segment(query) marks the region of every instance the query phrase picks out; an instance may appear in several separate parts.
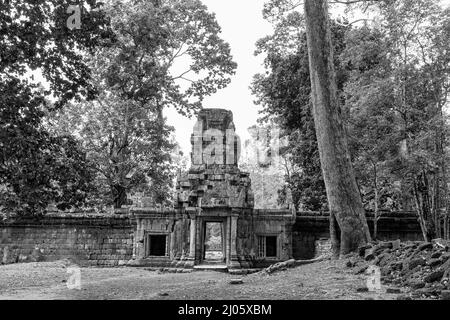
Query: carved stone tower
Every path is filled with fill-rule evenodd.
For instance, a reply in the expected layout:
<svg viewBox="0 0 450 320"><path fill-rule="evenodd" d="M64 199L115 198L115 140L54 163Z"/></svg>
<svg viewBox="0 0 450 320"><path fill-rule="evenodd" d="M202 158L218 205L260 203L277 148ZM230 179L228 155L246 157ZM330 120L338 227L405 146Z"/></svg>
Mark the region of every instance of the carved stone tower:
<svg viewBox="0 0 450 320"><path fill-rule="evenodd" d="M166 266L181 268L209 269L213 268L227 270L238 268L248 268L253 266L275 262L290 257L290 230L292 223L292 214L288 212L261 212L253 208L254 202L249 173L241 172L238 166L240 150L239 138L236 134L231 111L220 109L204 109L199 112L191 139L192 147L190 170L179 175L176 187L175 209L165 210L150 208L137 208L132 211L137 226L134 236L133 262L137 265Z"/></svg>
<svg viewBox="0 0 450 320"><path fill-rule="evenodd" d="M191 157L192 165L188 172L178 177L177 190L177 207L192 207L205 208L210 207L253 208L253 196L249 174L240 171L238 164L240 149L239 137L236 135L232 112L224 109L204 109L199 112L198 119L191 137L192 150Z"/></svg>

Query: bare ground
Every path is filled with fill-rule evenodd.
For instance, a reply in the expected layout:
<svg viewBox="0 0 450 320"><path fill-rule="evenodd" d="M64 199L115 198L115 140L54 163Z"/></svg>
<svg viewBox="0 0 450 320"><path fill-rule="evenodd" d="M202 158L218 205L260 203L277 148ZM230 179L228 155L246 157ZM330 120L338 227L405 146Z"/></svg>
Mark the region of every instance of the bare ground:
<svg viewBox="0 0 450 320"><path fill-rule="evenodd" d="M81 268L81 289L68 289L67 280L70 275L67 271L68 261L13 264L0 266L0 299L159 299L207 300L212 299L284 299L298 300L309 299L378 299L396 299L397 294L386 294L384 288L381 293L369 292L357 292L357 288L364 286L367 279L365 275L354 275L351 270L345 267L345 260L331 261L327 260L268 275L263 273L258 273L245 276L239 276L211 271L197 271L190 273L161 273L140 268L123 267L119 268ZM244 284L230 284L230 279L242 278Z"/></svg>

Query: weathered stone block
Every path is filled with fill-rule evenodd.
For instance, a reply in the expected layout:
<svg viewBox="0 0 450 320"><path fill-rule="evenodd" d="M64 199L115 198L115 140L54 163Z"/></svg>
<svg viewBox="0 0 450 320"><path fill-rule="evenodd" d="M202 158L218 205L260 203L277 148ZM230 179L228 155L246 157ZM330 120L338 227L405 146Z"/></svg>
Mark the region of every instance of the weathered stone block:
<svg viewBox="0 0 450 320"><path fill-rule="evenodd" d="M427 275L424 279L425 282L427 283L431 283L436 281L440 281L442 278L444 274L444 270L437 270Z"/></svg>

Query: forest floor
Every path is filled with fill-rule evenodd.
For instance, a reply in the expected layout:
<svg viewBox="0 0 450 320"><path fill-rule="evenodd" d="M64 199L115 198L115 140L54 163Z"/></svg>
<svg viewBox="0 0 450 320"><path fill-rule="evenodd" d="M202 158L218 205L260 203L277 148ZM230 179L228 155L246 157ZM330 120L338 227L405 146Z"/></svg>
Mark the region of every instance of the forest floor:
<svg viewBox="0 0 450 320"><path fill-rule="evenodd" d="M301 266L272 274L260 272L244 276L238 276L212 271L196 271L189 273L164 273L138 268L127 267L109 268L81 268L81 289L68 289L68 281L70 277L67 260L52 262L24 263L0 266L0 299L148 299L181 299L185 300L194 299L198 300L213 299L269 299L273 300L336 299L368 299L383 300L396 299L398 294L388 294L384 286L380 292L359 292L358 288L366 287L367 275L357 275L345 266L347 260L323 261ZM243 284L230 284L230 279L242 278Z"/></svg>

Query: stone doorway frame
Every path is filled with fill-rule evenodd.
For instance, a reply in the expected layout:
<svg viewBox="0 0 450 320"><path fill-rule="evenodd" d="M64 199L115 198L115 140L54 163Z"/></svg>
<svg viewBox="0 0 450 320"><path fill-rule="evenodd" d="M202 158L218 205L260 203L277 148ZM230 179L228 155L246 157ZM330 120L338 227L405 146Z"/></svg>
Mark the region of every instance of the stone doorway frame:
<svg viewBox="0 0 450 320"><path fill-rule="evenodd" d="M205 222L221 222L223 227L223 238L224 236L223 248L225 251L225 259L224 264L233 269L241 267L238 258L236 245L237 243L237 224L238 214L233 212L227 208L223 210L212 212L207 212L210 214L204 214L196 215L195 219L191 219L191 236L195 233L195 241L191 241L191 252L194 252L193 257L194 265L201 265L205 260L203 259L204 253L204 238Z"/></svg>
<svg viewBox="0 0 450 320"><path fill-rule="evenodd" d="M206 227L208 223L220 223L221 229L221 238L222 253L223 257L222 260L225 264L227 260L227 244L226 246L227 240L227 234L226 230L227 218L219 217L202 217L201 228L201 244L200 263L207 261L206 256Z"/></svg>

